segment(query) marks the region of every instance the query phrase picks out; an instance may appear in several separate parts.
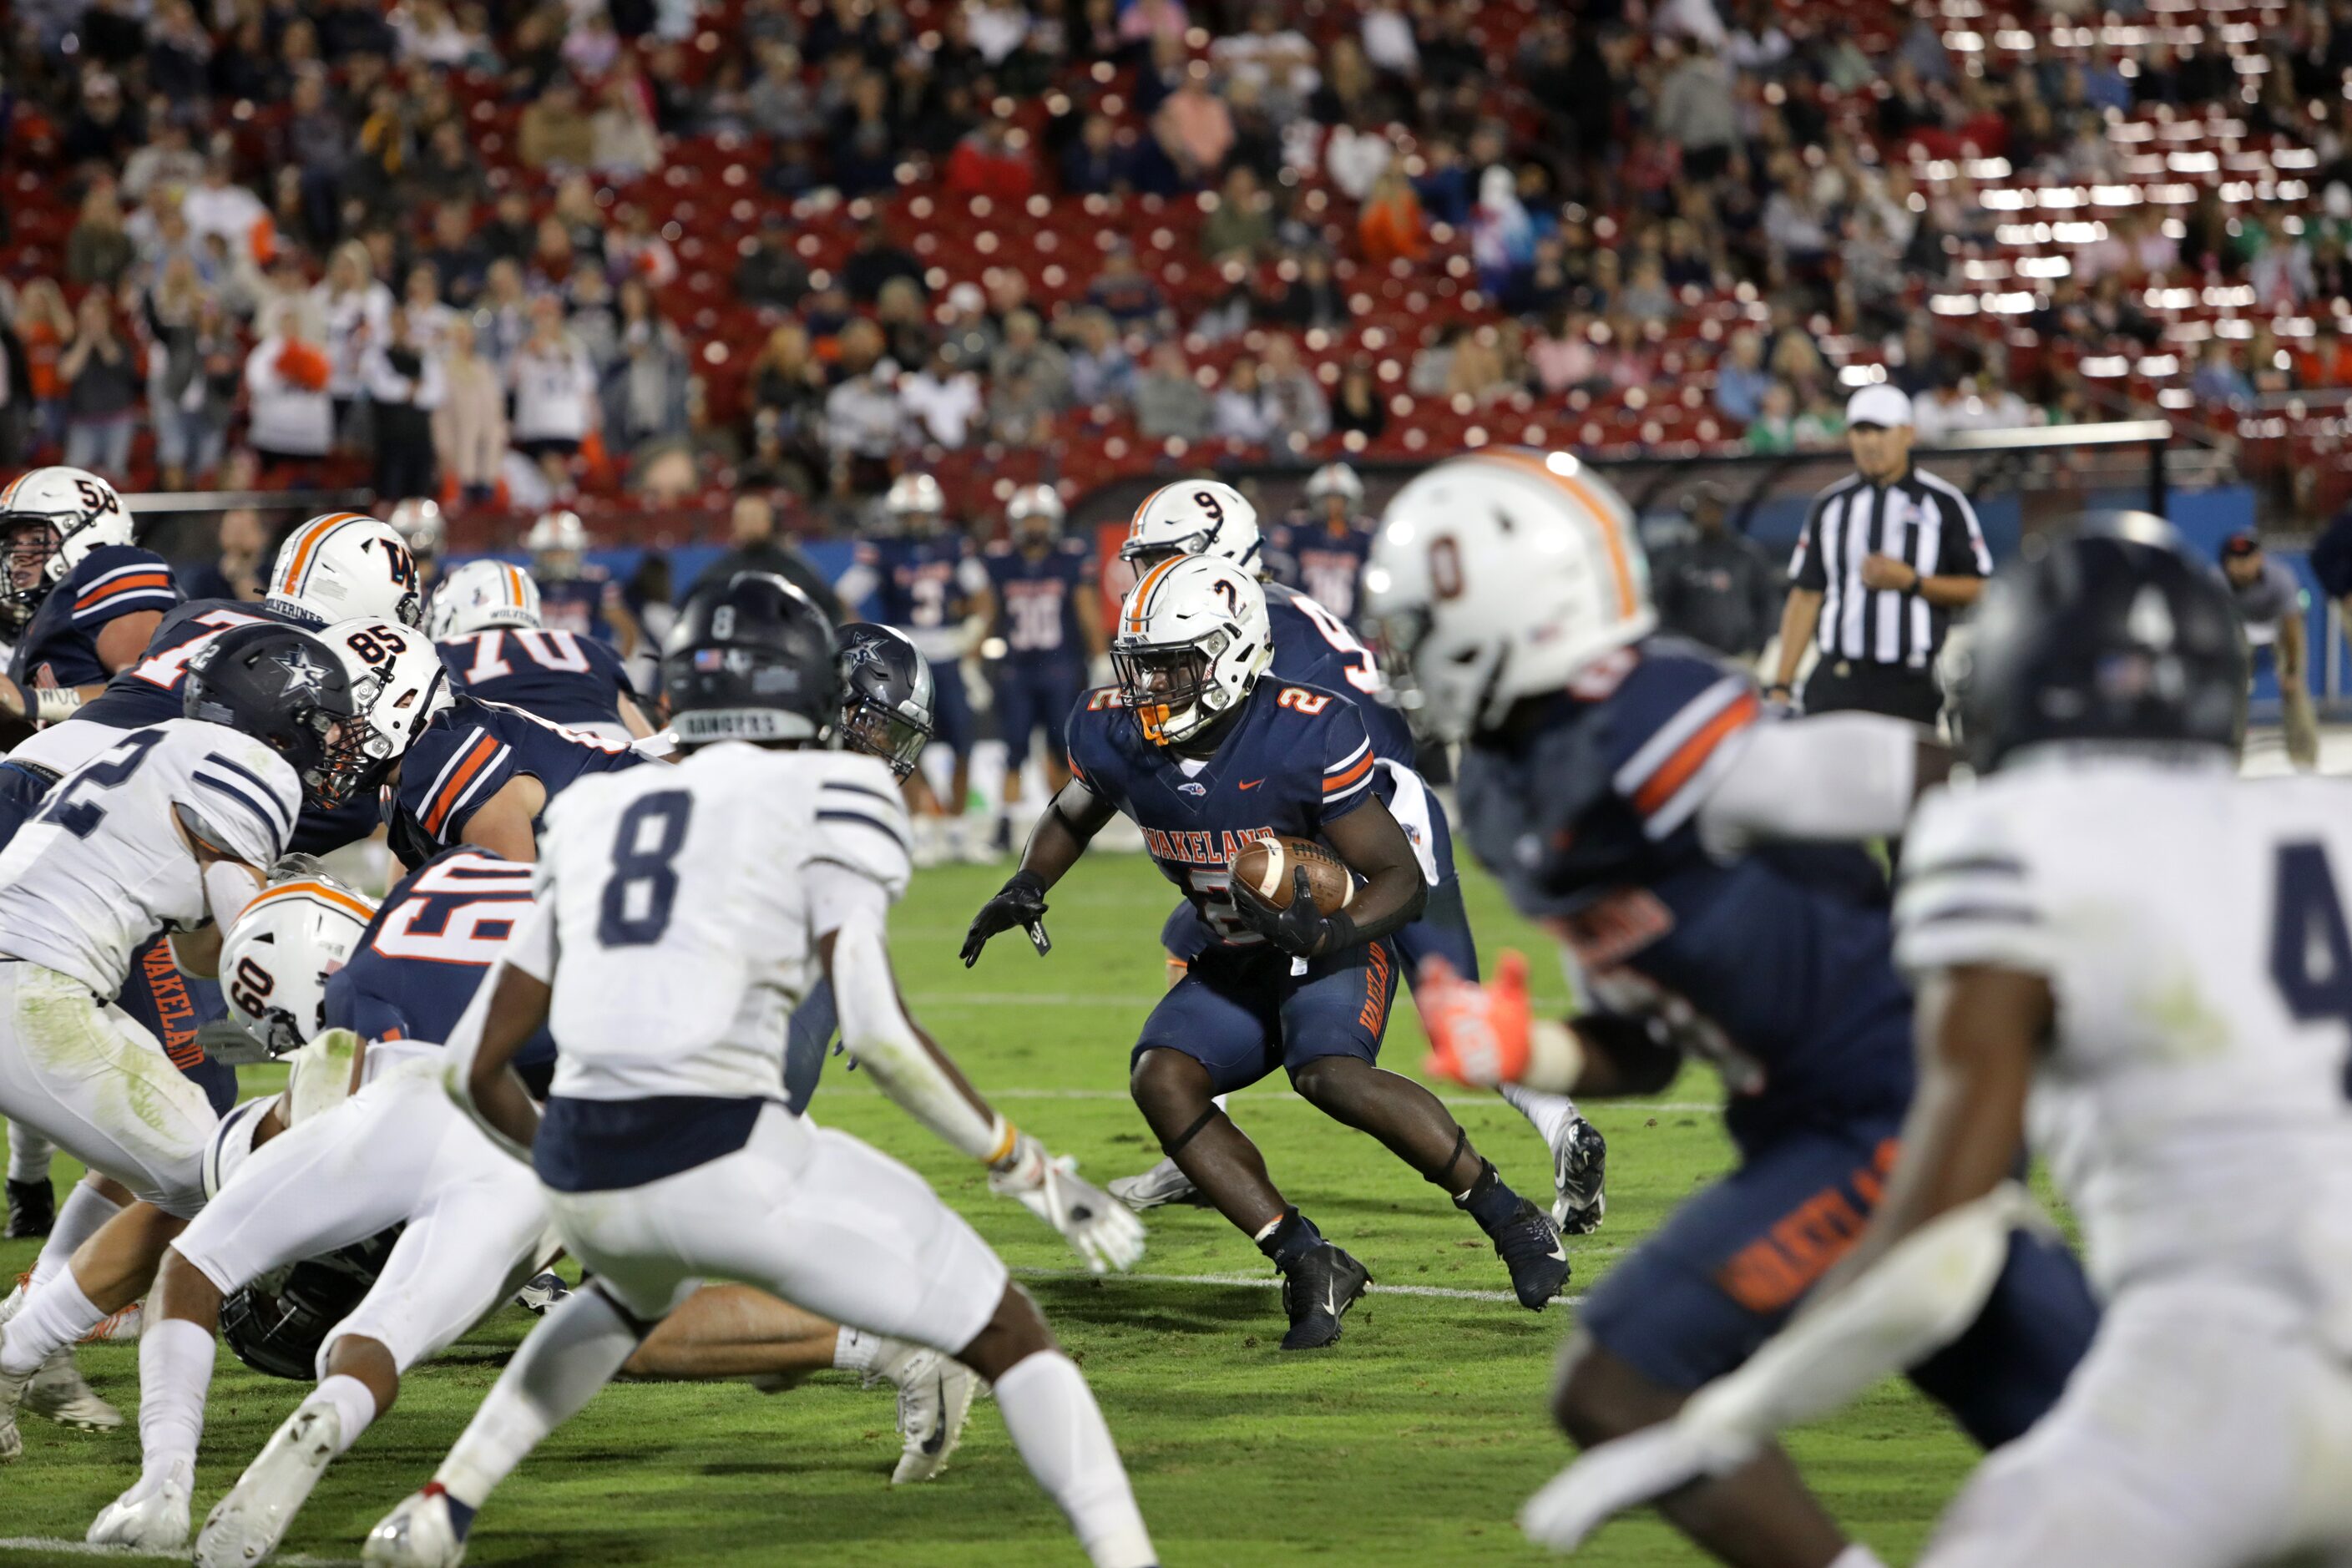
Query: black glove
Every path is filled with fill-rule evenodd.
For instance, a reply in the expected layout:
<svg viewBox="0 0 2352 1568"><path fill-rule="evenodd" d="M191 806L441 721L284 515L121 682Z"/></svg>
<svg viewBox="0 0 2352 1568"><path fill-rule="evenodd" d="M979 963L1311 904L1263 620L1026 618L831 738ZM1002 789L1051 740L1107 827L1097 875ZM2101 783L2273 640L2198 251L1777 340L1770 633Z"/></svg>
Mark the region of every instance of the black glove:
<svg viewBox="0 0 2352 1568"><path fill-rule="evenodd" d="M1016 926L1025 928L1040 957L1050 952L1051 943L1041 920L1046 911L1045 882L1033 872L1025 870L1016 872L974 917L960 952L966 968L975 964L988 940Z"/></svg>
<svg viewBox="0 0 2352 1568"><path fill-rule="evenodd" d="M1232 885L1238 915L1244 924L1281 950L1297 957L1313 957L1333 944L1333 921L1318 911L1306 870L1302 867L1294 872L1293 897L1288 907L1277 910L1248 885L1237 882Z"/></svg>

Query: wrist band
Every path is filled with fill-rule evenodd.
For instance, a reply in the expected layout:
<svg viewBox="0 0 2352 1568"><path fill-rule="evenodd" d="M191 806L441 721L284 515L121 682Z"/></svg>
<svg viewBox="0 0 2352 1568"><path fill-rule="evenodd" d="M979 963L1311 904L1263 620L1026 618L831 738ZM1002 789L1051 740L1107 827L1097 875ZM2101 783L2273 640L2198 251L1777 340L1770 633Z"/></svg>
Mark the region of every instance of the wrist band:
<svg viewBox="0 0 2352 1568"><path fill-rule="evenodd" d="M83 698L79 689L72 687L38 688L33 691L32 716L46 724L60 722L73 714L83 705Z"/></svg>

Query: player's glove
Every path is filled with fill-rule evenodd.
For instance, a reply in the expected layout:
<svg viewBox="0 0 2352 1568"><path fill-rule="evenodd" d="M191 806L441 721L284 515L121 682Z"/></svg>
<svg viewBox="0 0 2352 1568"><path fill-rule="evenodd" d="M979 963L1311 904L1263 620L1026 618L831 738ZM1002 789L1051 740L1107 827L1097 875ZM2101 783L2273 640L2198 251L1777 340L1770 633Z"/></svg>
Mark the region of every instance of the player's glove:
<svg viewBox="0 0 2352 1568"><path fill-rule="evenodd" d="M1050 952L1051 943L1042 921L1046 910L1044 881L1032 871L1018 870L980 910L970 926L960 953L965 968L973 967L989 939L1017 926L1026 930L1040 957Z"/></svg>
<svg viewBox="0 0 2352 1568"><path fill-rule="evenodd" d="M1423 1066L1425 1074L1482 1088L1515 1082L1563 1091L1572 1089L1583 1068L1583 1048L1573 1029L1555 1020L1533 1018L1528 984L1528 965L1524 953L1507 949L1500 956L1493 980L1485 985L1463 979L1442 957L1424 961L1414 986L1414 998L1433 1048Z"/></svg>
<svg viewBox="0 0 2352 1568"><path fill-rule="evenodd" d="M1231 886L1236 910L1243 923L1283 952L1299 957L1313 957L1335 945L1332 920L1318 911L1307 871L1302 867L1294 871L1293 894L1289 906L1278 910L1249 885L1235 880Z"/></svg>
<svg viewBox="0 0 2352 1568"><path fill-rule="evenodd" d="M1130 1269L1144 1255L1146 1227L1130 1209L1076 1175L1075 1159L1052 1156L1034 1135L1016 1133L1011 1152L990 1167L989 1185L993 1193L1016 1198L1034 1214L1058 1230L1093 1273Z"/></svg>

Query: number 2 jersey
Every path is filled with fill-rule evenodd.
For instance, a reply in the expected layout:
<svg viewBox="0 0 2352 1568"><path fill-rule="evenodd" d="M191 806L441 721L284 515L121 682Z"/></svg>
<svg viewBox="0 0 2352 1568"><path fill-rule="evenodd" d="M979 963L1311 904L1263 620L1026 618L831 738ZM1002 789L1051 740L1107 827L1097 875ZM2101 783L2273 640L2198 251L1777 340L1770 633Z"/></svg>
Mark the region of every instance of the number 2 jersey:
<svg viewBox="0 0 2352 1568"><path fill-rule="evenodd" d="M385 812L391 850L405 865L416 865L459 843L472 816L509 782L523 773L537 779L551 801L585 775L634 767L648 760L624 743L555 724L516 707L459 694L451 707L436 715L403 756L398 781L387 798Z"/></svg>
<svg viewBox="0 0 2352 1568"><path fill-rule="evenodd" d="M91 550L45 597L14 647L8 673L25 685L85 686L108 681L110 673L99 657L97 641L106 625L126 615L150 611L169 613L184 599L163 558L151 551L129 545L102 545Z"/></svg>
<svg viewBox="0 0 2352 1568"><path fill-rule="evenodd" d="M1892 965L1889 902L1882 874L1863 849L1847 846L1779 847L1719 861L1700 846L1695 817L1714 784L1734 764L1752 725L1767 721L1747 673L1680 639L1654 637L1595 663L1571 690L1533 702L1509 729L1464 748L1459 787L1463 826L1479 860L1503 882L1516 908L1561 936L1595 1001L1630 1009L1663 992L1685 998L1707 1023L1713 1056L1731 1092L1726 1124L1744 1151L1788 1127L1899 1120L1912 1092L1911 995Z"/></svg>
<svg viewBox="0 0 2352 1568"><path fill-rule="evenodd" d="M1070 768L1079 782L1136 822L1156 865L1183 893L1192 909L1189 923L1181 911L1165 928L1161 940L1177 957L1190 959L1210 946L1260 946L1265 940L1239 921L1229 889L1230 860L1252 839L1274 835L1318 838L1325 826L1375 800L1373 748L1356 704L1339 693L1265 678L1256 683L1213 755L1199 762L1145 739L1119 688L1098 689L1083 699L1067 723Z"/></svg>
<svg viewBox="0 0 2352 1568"><path fill-rule="evenodd" d="M446 639L436 646L457 688L481 700L509 704L557 723L576 727L607 726L606 738L614 740L626 734L619 706L621 699L635 696L618 653L605 642L568 630L550 628L492 628Z"/></svg>
<svg viewBox="0 0 2352 1568"><path fill-rule="evenodd" d="M135 952L163 930L193 930L210 917L200 869L180 827L231 858L263 871L285 852L301 801L301 784L292 767L268 747L223 725L177 719L119 735L114 745L60 779L0 855L0 953L37 963L83 983L100 999L121 992Z"/></svg>
<svg viewBox="0 0 2352 1568"><path fill-rule="evenodd" d="M2352 943L2344 899L2352 893L2352 795L2341 782L2306 777L2242 782L2229 760L2164 761L2052 748L1969 784L1935 792L1922 803L1906 835L1896 913L1898 961L1914 974L1978 964L2043 976L2055 998L2055 1028L2038 1065L2031 1136L2084 1226L2088 1271L2103 1292L2184 1272L2218 1274L2236 1284L2283 1289L2352 1328Z"/></svg>

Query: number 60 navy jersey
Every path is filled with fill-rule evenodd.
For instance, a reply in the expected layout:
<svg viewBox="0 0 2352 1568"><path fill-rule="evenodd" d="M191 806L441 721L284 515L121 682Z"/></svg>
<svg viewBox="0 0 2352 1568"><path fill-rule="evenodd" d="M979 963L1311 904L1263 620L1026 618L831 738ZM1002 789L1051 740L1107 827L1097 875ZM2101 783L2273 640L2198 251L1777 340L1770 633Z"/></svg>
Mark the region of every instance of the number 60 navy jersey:
<svg viewBox="0 0 2352 1568"><path fill-rule="evenodd" d="M469 845L443 852L411 872L388 893L354 947L351 960L329 978L323 1001L326 1027L352 1029L368 1041L406 1040L445 1043L491 963L502 953L519 923L533 910L533 868ZM517 1060L526 1066L552 1059L554 1044L543 1029L522 1050Z"/></svg>
<svg viewBox="0 0 2352 1568"><path fill-rule="evenodd" d="M1325 826L1372 801L1375 758L1362 716L1353 702L1338 692L1260 679L1213 755L1200 763L1146 740L1118 688L1097 689L1081 700L1066 725L1072 772L1087 787L1135 821L1156 864L1192 904L1192 920L1172 920L1162 938L1177 956L1188 959L1213 946L1252 946L1265 940L1240 921L1229 890L1229 861L1251 839L1275 835L1317 838Z"/></svg>

